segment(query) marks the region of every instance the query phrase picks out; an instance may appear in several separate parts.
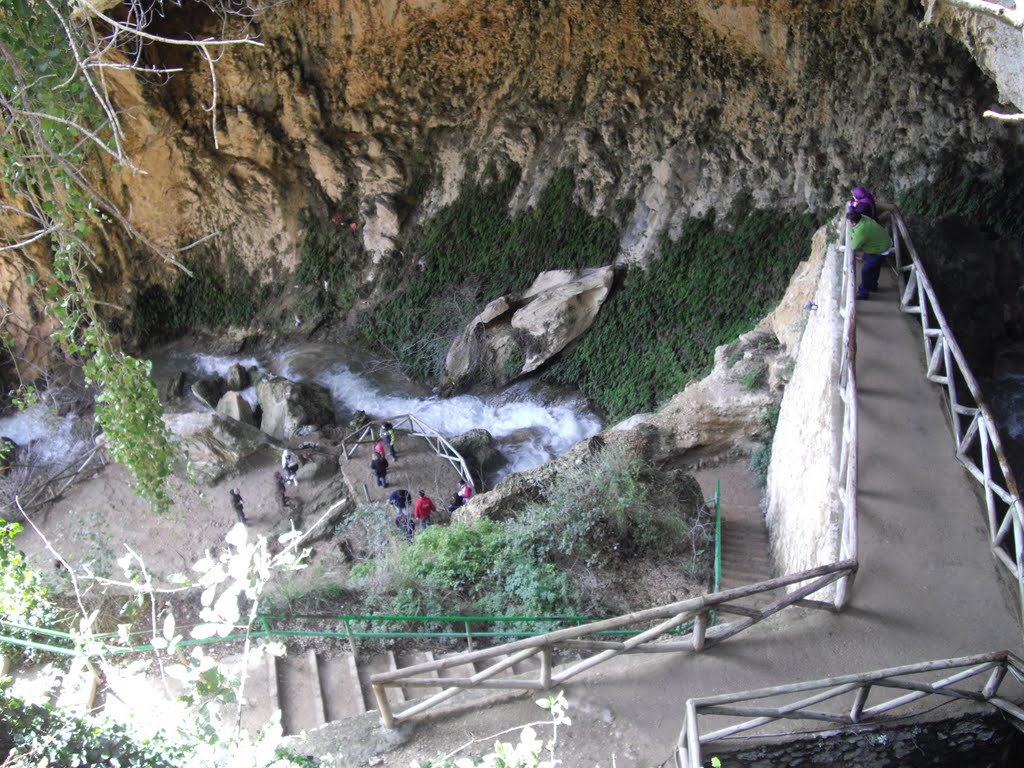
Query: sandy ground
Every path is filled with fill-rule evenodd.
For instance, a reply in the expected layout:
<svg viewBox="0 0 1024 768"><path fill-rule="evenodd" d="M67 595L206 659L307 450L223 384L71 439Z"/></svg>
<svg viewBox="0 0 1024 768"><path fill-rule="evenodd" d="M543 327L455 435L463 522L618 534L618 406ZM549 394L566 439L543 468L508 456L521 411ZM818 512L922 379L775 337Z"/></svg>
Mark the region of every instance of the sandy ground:
<svg viewBox="0 0 1024 768"><path fill-rule="evenodd" d="M273 472L278 466L278 456L268 454L249 462L235 473L206 488L173 476L168 483L173 501L169 512L158 515L133 493L127 472L117 464L108 464L94 477L70 488L62 498L31 516L31 520L56 552L78 572L87 566L100 576L122 576L116 560L131 549L143 559L151 573L162 578L174 572L184 572L207 551L223 546L225 536L237 521L229 500L229 489L238 487L244 500L251 531L256 534L267 534L285 518L274 495ZM19 542L31 562L44 572L52 570L54 558L41 538L28 529ZM288 494L300 498L312 488L288 488Z"/></svg>

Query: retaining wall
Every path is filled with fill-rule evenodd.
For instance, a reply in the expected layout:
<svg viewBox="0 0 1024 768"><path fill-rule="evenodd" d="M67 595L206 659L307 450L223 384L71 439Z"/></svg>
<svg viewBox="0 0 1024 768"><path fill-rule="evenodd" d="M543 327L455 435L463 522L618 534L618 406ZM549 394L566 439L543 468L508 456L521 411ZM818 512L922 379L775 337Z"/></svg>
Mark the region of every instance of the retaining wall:
<svg viewBox="0 0 1024 768"><path fill-rule="evenodd" d="M779 576L834 562L838 557L839 527L841 519L837 469L842 430L842 411L836 395L838 383L842 336L840 284L842 254L833 225L813 238L812 246L816 251L810 261L821 265L813 301L816 307L806 311L806 322L795 357L793 373L783 395L778 423L772 445L772 457L767 478L766 520L769 529L774 567Z"/></svg>

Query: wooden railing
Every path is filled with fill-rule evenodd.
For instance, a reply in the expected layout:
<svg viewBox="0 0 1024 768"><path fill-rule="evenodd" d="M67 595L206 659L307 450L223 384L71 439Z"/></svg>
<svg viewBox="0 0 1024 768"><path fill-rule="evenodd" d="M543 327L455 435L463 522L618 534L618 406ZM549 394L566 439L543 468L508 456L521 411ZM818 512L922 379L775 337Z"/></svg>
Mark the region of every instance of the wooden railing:
<svg viewBox="0 0 1024 768"><path fill-rule="evenodd" d="M781 734L766 732L772 724L782 720L828 723L830 730L888 720L890 714L899 709L910 715L919 713L922 708L917 702L956 699L990 705L1024 726L1020 681L1024 681L1024 663L1009 651L997 652L916 664L813 681L688 700L685 706L685 718L678 740L675 755L677 768L700 768L702 746L749 732L767 737ZM732 722L716 730L700 734L700 718L730 718ZM1008 672L1012 672L1009 685L1004 686ZM937 674L942 675L939 680L929 680ZM885 689L896 691L886 695Z"/></svg>
<svg viewBox="0 0 1024 768"><path fill-rule="evenodd" d="M995 420L983 399L981 390L941 311L938 300L901 216L894 210L892 217L897 270L901 281L901 310L920 316L928 379L944 387L957 458L982 487L987 514L991 548L998 562L1004 566L1016 581L1021 618L1024 623L1024 515L1017 483L1006 457Z"/></svg>
<svg viewBox="0 0 1024 768"><path fill-rule="evenodd" d="M359 446L365 444L374 444L378 442L379 430L385 421L390 422L397 433L400 429L404 435L423 438L438 456L448 461L462 479L480 484L474 486L478 492L484 490L481 478L473 478L463 457L440 433L411 414L408 414L368 423L342 440L342 448L346 459L350 459Z"/></svg>
<svg viewBox="0 0 1024 768"><path fill-rule="evenodd" d="M833 611L837 610L834 603L810 597L838 580L851 577L858 567L856 561L844 561L751 585L718 592L513 642L371 676L371 683L384 726L390 728L469 689L542 690L561 685L585 671L620 654L698 652L722 642L791 605L799 605ZM386 687L437 687L447 685L444 690L396 713L386 695ZM539 656L540 668L536 680L520 677L495 679L500 673L533 656ZM494 663L470 677L438 679L438 673L442 670L492 658ZM593 651L590 656L556 672L552 662L556 651ZM622 641L590 638L596 633L638 626L645 625L645 630ZM740 603L743 599L776 592L770 604L754 608ZM692 621L691 630L668 640L662 639L666 634ZM719 623L709 628L710 611L718 612ZM737 621L723 622L722 615L740 616Z"/></svg>

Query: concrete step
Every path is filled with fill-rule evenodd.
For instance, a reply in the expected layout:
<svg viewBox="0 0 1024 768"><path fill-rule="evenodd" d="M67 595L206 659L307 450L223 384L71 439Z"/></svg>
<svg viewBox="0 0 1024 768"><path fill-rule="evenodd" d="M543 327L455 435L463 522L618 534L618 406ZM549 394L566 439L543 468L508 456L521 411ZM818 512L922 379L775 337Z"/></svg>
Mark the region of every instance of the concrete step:
<svg viewBox="0 0 1024 768"><path fill-rule="evenodd" d="M246 679L242 702L242 724L250 733L254 733L265 726L280 707L277 676L277 669L274 657L264 653L251 653L247 661Z"/></svg>
<svg viewBox="0 0 1024 768"><path fill-rule="evenodd" d="M350 654L319 656L319 672L325 707L325 715L328 722L361 715L367 711L355 658Z"/></svg>
<svg viewBox="0 0 1024 768"><path fill-rule="evenodd" d="M417 675L421 677L439 679L439 684L435 687L410 687L402 689L406 700L428 697L442 691L440 680L436 671ZM402 668L435 661L432 651L423 651L395 655L398 668Z"/></svg>
<svg viewBox="0 0 1024 768"><path fill-rule="evenodd" d="M361 657L358 661L358 674L367 711L378 709L370 681L370 677L375 674L397 670L395 655L391 650L385 653L376 653L365 657ZM405 702L405 695L401 687L389 687L385 689L387 699L392 706L396 706Z"/></svg>
<svg viewBox="0 0 1024 768"><path fill-rule="evenodd" d="M276 659L277 677L282 715L282 726L285 734L295 734L324 725L325 718L323 697L320 686L320 679L315 652L311 651L296 653Z"/></svg>

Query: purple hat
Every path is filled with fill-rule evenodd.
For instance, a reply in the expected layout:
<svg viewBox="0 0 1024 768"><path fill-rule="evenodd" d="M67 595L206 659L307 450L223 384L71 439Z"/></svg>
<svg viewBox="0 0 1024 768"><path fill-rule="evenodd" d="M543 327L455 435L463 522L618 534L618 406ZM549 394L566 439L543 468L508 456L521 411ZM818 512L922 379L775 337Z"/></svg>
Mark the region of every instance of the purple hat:
<svg viewBox="0 0 1024 768"><path fill-rule="evenodd" d="M852 188L852 196L855 200L862 201L871 200L871 194L862 187L856 186Z"/></svg>

